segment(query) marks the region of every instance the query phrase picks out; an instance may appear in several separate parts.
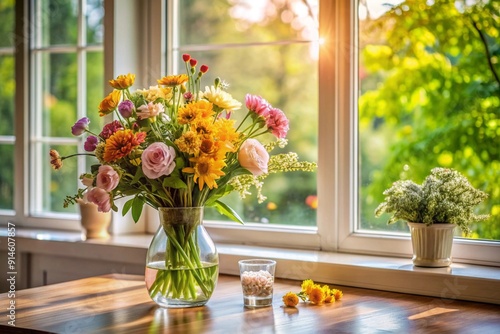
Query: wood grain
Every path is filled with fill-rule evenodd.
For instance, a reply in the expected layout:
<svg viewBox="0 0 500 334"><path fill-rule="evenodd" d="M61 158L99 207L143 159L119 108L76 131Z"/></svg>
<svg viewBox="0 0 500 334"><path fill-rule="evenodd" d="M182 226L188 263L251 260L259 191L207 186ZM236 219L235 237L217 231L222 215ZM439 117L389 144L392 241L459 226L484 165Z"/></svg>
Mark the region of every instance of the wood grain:
<svg viewBox="0 0 500 334"><path fill-rule="evenodd" d="M280 299L287 291L300 291L300 281L276 280L272 307L257 309L244 309L239 278L234 276L221 275L212 299L203 307L184 309L161 309L151 301L146 291L142 276L116 274L89 278L20 291L16 291L16 327L9 327L6 308L7 294L1 294L2 306L0 316L0 333L207 333L376 333L380 332L401 333L500 333L500 306L496 305L426 297L356 288L334 286L344 291L344 299L335 303L318 306L301 303L295 308L285 308Z"/></svg>

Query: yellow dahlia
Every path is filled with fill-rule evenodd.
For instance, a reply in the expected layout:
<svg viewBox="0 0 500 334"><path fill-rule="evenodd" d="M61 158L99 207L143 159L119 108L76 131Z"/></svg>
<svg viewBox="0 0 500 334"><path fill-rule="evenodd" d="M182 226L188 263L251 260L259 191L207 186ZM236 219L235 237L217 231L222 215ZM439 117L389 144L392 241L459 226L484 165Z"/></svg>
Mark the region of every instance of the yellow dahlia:
<svg viewBox="0 0 500 334"><path fill-rule="evenodd" d="M144 141L146 136L146 132L139 132L134 134L132 130L127 129L125 130L120 130L116 132L107 139L104 149L103 160L108 163L116 161L128 155Z"/></svg>
<svg viewBox="0 0 500 334"><path fill-rule="evenodd" d="M309 279L305 280L304 280L301 286L301 290L307 294L309 294L311 291L314 285L314 284L313 280Z"/></svg>

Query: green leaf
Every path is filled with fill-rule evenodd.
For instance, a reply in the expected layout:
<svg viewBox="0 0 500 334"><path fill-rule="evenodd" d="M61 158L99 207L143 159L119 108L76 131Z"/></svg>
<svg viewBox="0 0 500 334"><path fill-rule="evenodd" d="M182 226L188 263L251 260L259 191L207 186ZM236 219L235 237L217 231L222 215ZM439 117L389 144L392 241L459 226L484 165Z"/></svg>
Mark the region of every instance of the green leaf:
<svg viewBox="0 0 500 334"><path fill-rule="evenodd" d="M122 209L122 216L125 216L131 208L134 200L135 198L128 200L124 205Z"/></svg>
<svg viewBox="0 0 500 334"><path fill-rule="evenodd" d="M141 196L137 196L131 201L133 201L132 206L132 217L135 223L137 223L142 213L142 212L144 205L144 200Z"/></svg>
<svg viewBox="0 0 500 334"><path fill-rule="evenodd" d="M142 170L142 168L137 168L136 173L134 176L134 177L130 184L132 185L136 183L140 180L140 178L144 176L144 174Z"/></svg>
<svg viewBox="0 0 500 334"><path fill-rule="evenodd" d="M239 222L240 224L244 224L244 222L240 216L230 207L224 203L219 201L215 201L214 203L209 206L211 206L217 209L218 212L223 215L236 222Z"/></svg>
<svg viewBox="0 0 500 334"><path fill-rule="evenodd" d="M168 187L176 189L186 189L187 187L186 183L183 182L180 178L176 177L168 177L163 180L163 185L164 187Z"/></svg>

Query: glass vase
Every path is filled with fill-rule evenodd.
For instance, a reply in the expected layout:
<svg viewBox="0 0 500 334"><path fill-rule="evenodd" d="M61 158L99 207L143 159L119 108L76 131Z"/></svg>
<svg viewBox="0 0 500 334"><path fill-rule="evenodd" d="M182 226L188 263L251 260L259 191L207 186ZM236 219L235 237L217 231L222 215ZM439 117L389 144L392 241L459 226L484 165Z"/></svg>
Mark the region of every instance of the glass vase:
<svg viewBox="0 0 500 334"><path fill-rule="evenodd" d="M158 211L160 220L160 225L152 240L147 253L145 276L146 286L150 296L159 306L167 308L179 308L201 306L207 303L211 296L217 283L219 267L218 256L215 245L203 225L203 207L190 207L166 208L160 207Z"/></svg>

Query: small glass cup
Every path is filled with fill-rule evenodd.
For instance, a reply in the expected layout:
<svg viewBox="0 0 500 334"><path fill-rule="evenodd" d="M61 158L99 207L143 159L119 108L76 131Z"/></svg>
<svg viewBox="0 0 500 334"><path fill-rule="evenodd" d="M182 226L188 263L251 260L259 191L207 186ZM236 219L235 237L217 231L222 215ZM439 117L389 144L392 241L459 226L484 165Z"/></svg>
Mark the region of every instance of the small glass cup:
<svg viewBox="0 0 500 334"><path fill-rule="evenodd" d="M247 260L239 260L240 277L242 286L244 303L245 307L253 308L264 307L272 305L274 280L276 261L265 259L251 259Z"/></svg>

